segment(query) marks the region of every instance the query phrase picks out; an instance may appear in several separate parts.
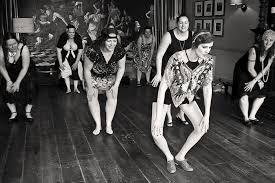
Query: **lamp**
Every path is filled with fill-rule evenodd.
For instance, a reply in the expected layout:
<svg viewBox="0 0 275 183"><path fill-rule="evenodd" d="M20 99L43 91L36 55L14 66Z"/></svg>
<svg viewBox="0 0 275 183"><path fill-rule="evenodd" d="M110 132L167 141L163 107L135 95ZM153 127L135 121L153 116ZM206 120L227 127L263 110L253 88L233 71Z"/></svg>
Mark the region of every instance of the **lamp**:
<svg viewBox="0 0 275 183"><path fill-rule="evenodd" d="M19 33L34 33L34 25L33 18L13 18L13 32L16 33L17 38L19 39L20 37L19 38Z"/></svg>
<svg viewBox="0 0 275 183"><path fill-rule="evenodd" d="M231 6L240 6L241 9L244 13L247 9L247 6L244 2L243 4L243 0L231 0L230 3Z"/></svg>

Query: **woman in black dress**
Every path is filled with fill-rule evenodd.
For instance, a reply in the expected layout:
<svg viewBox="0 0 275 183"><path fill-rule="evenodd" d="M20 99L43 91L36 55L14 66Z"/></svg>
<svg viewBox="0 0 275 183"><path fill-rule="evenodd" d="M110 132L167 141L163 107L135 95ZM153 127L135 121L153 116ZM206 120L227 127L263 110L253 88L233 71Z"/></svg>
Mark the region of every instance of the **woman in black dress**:
<svg viewBox="0 0 275 183"><path fill-rule="evenodd" d="M108 28L103 30L101 36L97 43L87 49L84 61L84 76L86 81L87 87L87 95L89 108L92 115L96 124L96 128L93 132L94 135L98 135L102 129L101 124L100 107L98 99L98 95L99 91L105 91L107 99L105 108L106 112L106 133L113 134L112 125L113 116L114 116L117 104L118 89L125 70L125 62L126 60L125 51L118 43L117 36L118 34L115 28Z"/></svg>
<svg viewBox="0 0 275 183"><path fill-rule="evenodd" d="M82 64L81 63L80 60L82 55L83 47L81 36L75 32L75 27L72 25L68 25L66 30L60 37L57 44L57 54L59 65L60 65L61 75L64 78L67 89L66 93L70 93L71 92L70 85L70 76L74 83L74 92L81 93L78 89L78 82L80 79L81 75L79 75L78 67L82 67L78 65ZM68 69L72 71L72 74L64 74L66 73ZM69 65L69 66L65 64L66 63L70 64Z"/></svg>
<svg viewBox="0 0 275 183"><path fill-rule="evenodd" d="M0 71L3 76L1 86L4 86L3 90L3 99L6 104L11 112L10 121L15 121L17 118L17 114L16 103L23 102L25 108L25 112L26 118L29 123L33 121L31 114L33 94L34 89L32 80L31 76L30 61L30 53L28 47L22 43L17 40L15 34L11 33L5 33L3 41L4 41L3 48L0 49Z"/></svg>
<svg viewBox="0 0 275 183"><path fill-rule="evenodd" d="M251 126L251 124L260 124L263 122L256 118L256 114L266 98L272 93L271 88L271 79L269 79L269 75L272 75L270 68L274 60L275 54L275 46L274 42L275 38L275 32L272 30L268 30L263 33L262 40L261 44L252 46L248 52L236 63L234 71L233 80L233 88L232 93L233 97L239 99L239 106L243 115L243 124L247 126ZM249 112L249 98L254 98L252 105L250 113Z"/></svg>
<svg viewBox="0 0 275 183"><path fill-rule="evenodd" d="M157 52L156 63L157 72L152 81L152 86L156 88L158 84L161 80L162 75L166 65L170 57L176 52L191 48L192 44L192 38L193 32L189 30L189 21L188 17L184 14L182 14L177 17L176 21L177 23L177 27L165 33L162 38ZM164 110L167 115L167 126L172 126L171 104L172 102L169 89L166 93L165 97L164 106L165 110ZM184 117L184 114L181 110L178 115L177 113L177 118L185 124L188 124ZM152 106L153 110L152 111L154 114L156 110L155 101Z"/></svg>

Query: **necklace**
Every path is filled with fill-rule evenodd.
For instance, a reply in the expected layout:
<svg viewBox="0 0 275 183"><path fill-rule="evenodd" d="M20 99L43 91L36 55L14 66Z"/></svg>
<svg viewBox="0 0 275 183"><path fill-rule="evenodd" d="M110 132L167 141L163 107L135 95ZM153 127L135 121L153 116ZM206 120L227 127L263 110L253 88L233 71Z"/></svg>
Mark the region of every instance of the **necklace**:
<svg viewBox="0 0 275 183"><path fill-rule="evenodd" d="M264 61L261 61L262 71L263 77L262 75L263 81L264 82L266 83L267 82L269 77L269 73L270 69L268 69L267 74L266 74L264 74L263 69L264 71ZM265 77L265 76L266 75L266 78Z"/></svg>

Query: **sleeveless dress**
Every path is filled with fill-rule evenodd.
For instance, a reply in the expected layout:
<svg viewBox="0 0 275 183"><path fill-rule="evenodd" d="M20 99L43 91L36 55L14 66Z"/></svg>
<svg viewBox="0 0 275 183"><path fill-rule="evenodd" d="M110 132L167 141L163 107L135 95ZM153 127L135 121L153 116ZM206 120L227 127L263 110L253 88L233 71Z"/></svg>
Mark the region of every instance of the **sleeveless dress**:
<svg viewBox="0 0 275 183"><path fill-rule="evenodd" d="M147 44L145 43L144 36L142 36L141 51L141 57L137 54L133 61L134 61L134 67L140 71L144 73L145 73L151 70L151 60L149 60L151 56L151 47L153 46L152 44L153 42L151 38L151 42Z"/></svg>
<svg viewBox="0 0 275 183"><path fill-rule="evenodd" d="M248 71L248 62L249 50L244 56L239 59L235 65L234 69L233 78L232 95L233 99L240 99L242 96L247 95L252 98L258 98L265 97L274 96L275 90L274 86L272 86L272 77L274 77L274 67L273 70L271 65L268 81L264 83L264 86L261 90L257 82L250 93L248 90L248 92L244 91L245 83L252 81L254 79ZM256 52L256 58L255 65L254 67L258 75L262 70L262 67L264 67L268 64L268 58L266 57L263 62L263 66L262 66L262 62L260 60L260 51L259 46L255 45L251 48L254 48ZM266 75L263 77L266 78ZM260 79L263 80L263 78Z"/></svg>
<svg viewBox="0 0 275 183"><path fill-rule="evenodd" d="M168 31L171 37L171 43L167 49L163 57L162 64L162 69L161 67L162 75L163 75L165 68L170 57L175 53L179 51L180 51L191 48L192 46L192 31L188 31L188 36L187 40L183 41L178 40L175 36L174 33L174 29ZM165 97L164 104L168 104L168 105L172 103L172 99L171 97L170 90L167 90L165 94Z"/></svg>
<svg viewBox="0 0 275 183"><path fill-rule="evenodd" d="M13 103L19 102L25 105L30 104L32 104L34 92L34 84L31 75L30 66L26 74L22 80L20 84L19 92L11 93L10 93L6 91L6 83L5 79L2 78L2 85L1 83L3 94L3 101L6 103L15 104ZM22 69L22 51L25 45L23 45L20 51L20 56L17 61L15 61L12 63L9 62L7 52L4 52L5 60L5 66L10 78L13 83L17 80L19 74Z"/></svg>

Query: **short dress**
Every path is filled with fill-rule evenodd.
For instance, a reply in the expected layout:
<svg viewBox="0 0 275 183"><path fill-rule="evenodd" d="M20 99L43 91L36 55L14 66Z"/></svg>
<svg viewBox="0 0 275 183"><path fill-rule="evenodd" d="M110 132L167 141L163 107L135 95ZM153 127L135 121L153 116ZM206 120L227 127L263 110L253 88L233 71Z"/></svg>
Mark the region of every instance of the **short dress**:
<svg viewBox="0 0 275 183"><path fill-rule="evenodd" d="M152 46L153 42L151 39L151 42L147 44L145 43L144 36L142 36L141 51L141 58L138 53L137 55L136 53L136 57L134 57L134 67L140 71L144 73L145 73L151 70L151 59L150 61L151 53L151 49L153 45Z"/></svg>
<svg viewBox="0 0 275 183"><path fill-rule="evenodd" d="M247 95L251 98L260 98L265 97L274 96L274 91L275 89L273 85L272 87L272 77L274 77L274 67L273 70L271 65L268 81L264 83L264 86L261 90L257 82L256 84L255 84L251 92L247 91L244 91L245 83L252 81L254 79L248 71L248 62L249 50L244 56L239 59L235 65L234 69L233 78L232 95L233 99L239 99L243 96ZM254 67L257 73L259 73L262 71L262 67L264 68L268 63L268 58L266 57L263 62L263 66L261 61L260 60L260 50L258 45L255 45L251 48L254 48L256 52L256 56L255 65ZM268 77L265 74L264 78Z"/></svg>
<svg viewBox="0 0 275 183"><path fill-rule="evenodd" d="M12 104L17 102L21 103L25 105L29 104L31 105L33 101L34 89L34 83L32 79L32 75L30 67L22 80L20 84L19 92L17 92L13 93L13 94L6 91L6 82L4 78L2 78L1 85L2 86L3 98L4 103L8 103ZM6 52L4 52L5 60L5 66L8 73L12 82L14 83L17 79L19 74L22 69L22 51L24 47L24 45L23 45L20 52L20 56L17 61L15 61L12 63L9 62L8 59Z"/></svg>
<svg viewBox="0 0 275 183"><path fill-rule="evenodd" d="M107 64L99 46L94 46L88 47L87 52L86 50L86 55L90 60L93 64L93 66L91 70L92 86L97 89L100 90L109 90L114 84L116 80L116 75L118 71L119 67L118 62L124 57L126 53L124 49L118 45L117 45L110 59Z"/></svg>

